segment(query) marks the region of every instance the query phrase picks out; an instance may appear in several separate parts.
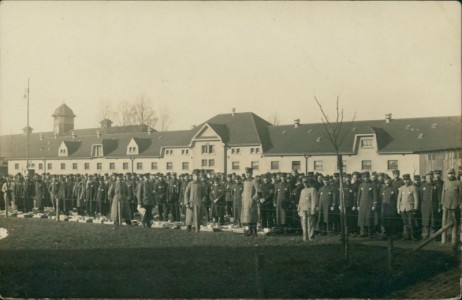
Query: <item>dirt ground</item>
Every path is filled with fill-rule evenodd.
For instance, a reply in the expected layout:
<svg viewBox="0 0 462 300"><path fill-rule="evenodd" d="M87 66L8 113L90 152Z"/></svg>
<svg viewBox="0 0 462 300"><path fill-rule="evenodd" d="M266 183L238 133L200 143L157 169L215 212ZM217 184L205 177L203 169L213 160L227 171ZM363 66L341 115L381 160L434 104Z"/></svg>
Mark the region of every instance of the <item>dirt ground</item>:
<svg viewBox="0 0 462 300"><path fill-rule="evenodd" d="M86 298L93 297L116 298L254 298L260 295L269 298L383 298L393 293L455 268L453 258L445 253L430 251L412 252L408 249L396 249L394 272L388 272L386 266L386 248L352 243L352 259L351 267L343 267L339 236L323 236L310 243L301 242L300 236L270 236L251 238L228 232L187 232L183 230L160 229L65 222L47 220L10 218L0 220L0 227L8 229L8 237L0 240L0 294L4 297L72 297ZM256 255L264 255L263 265L261 269L260 293L257 292Z"/></svg>

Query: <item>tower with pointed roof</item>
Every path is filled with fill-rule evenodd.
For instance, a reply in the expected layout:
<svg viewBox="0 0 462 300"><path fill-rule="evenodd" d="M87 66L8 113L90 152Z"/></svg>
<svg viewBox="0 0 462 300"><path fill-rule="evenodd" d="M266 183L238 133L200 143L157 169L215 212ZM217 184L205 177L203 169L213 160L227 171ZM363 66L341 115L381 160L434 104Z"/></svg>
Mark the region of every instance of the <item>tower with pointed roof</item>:
<svg viewBox="0 0 462 300"><path fill-rule="evenodd" d="M70 131L74 130L74 118L76 117L73 112L71 108L70 108L65 104L64 103L56 109L53 114L54 122L54 133L58 135L63 135L70 132Z"/></svg>

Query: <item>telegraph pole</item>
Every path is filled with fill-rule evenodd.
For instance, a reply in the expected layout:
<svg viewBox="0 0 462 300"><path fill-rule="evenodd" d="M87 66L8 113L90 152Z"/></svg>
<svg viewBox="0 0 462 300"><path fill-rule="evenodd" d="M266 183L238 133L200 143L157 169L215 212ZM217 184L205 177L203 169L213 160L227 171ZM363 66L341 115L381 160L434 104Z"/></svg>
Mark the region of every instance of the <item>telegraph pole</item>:
<svg viewBox="0 0 462 300"><path fill-rule="evenodd" d="M26 171L28 174L29 170L29 139L30 135L29 116L29 103L30 85L30 79L28 78L27 97L27 140L26 159Z"/></svg>

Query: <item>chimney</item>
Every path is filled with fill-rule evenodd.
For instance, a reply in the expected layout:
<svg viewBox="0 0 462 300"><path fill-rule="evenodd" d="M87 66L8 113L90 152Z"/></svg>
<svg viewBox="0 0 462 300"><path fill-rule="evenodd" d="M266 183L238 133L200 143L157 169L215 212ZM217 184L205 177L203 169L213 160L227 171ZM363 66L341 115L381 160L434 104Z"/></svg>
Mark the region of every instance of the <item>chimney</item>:
<svg viewBox="0 0 462 300"><path fill-rule="evenodd" d="M385 113L385 121L386 123L390 123L392 119L392 115L391 113L387 113L386 115Z"/></svg>
<svg viewBox="0 0 462 300"><path fill-rule="evenodd" d="M236 109L234 108L232 108L232 116L235 116L235 113Z"/></svg>
<svg viewBox="0 0 462 300"><path fill-rule="evenodd" d="M72 132L72 138L75 139L76 138L76 134L73 130Z"/></svg>
<svg viewBox="0 0 462 300"><path fill-rule="evenodd" d="M98 130L96 132L97 137L101 137L101 132L102 131Z"/></svg>
<svg viewBox="0 0 462 300"><path fill-rule="evenodd" d="M40 140L42 140L43 142L44 138L44 134L40 134Z"/></svg>
<svg viewBox="0 0 462 300"><path fill-rule="evenodd" d="M294 127L297 128L299 127L300 123L300 119L295 119L294 122Z"/></svg>

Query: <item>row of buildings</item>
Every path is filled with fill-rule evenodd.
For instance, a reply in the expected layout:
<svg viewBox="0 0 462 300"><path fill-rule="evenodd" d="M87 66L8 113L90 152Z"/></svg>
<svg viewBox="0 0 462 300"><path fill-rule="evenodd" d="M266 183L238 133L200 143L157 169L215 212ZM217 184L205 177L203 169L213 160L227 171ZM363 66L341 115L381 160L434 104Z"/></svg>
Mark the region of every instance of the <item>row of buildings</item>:
<svg viewBox="0 0 462 300"><path fill-rule="evenodd" d="M257 115L250 112L219 114L188 130L158 132L146 125L134 126L113 126L109 119L102 120L100 128L74 129L75 113L64 103L53 112L54 128L51 132L34 133L31 128L24 128L24 134L0 136L0 158L3 173L25 173L27 169L27 157L29 157L29 168L38 173L50 173L54 174L131 172L142 173L172 172L183 173L190 172L194 169L205 169L215 172L243 174L245 167L252 166L257 174L271 172L311 171L328 174L338 171L335 152L322 123L301 124L299 119L292 124L274 126ZM462 169L461 142L461 116L402 119L392 119L391 113L381 120L356 121L343 124L341 133L345 138L340 149L343 159L344 170L348 172L369 170L390 173L395 169L412 174L423 174L431 170Z"/></svg>

